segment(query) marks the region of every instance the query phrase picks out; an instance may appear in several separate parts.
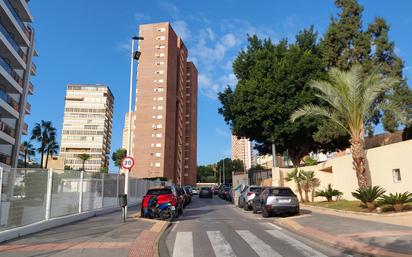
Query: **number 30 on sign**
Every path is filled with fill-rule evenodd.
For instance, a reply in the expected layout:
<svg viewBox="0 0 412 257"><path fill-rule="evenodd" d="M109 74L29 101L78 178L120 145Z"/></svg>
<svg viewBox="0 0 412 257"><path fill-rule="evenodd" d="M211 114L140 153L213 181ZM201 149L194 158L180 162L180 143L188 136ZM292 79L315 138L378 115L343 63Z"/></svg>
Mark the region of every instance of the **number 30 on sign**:
<svg viewBox="0 0 412 257"><path fill-rule="evenodd" d="M124 157L121 162L121 165L123 169L131 169L134 165L134 159L131 157L127 157L129 156L125 157Z"/></svg>

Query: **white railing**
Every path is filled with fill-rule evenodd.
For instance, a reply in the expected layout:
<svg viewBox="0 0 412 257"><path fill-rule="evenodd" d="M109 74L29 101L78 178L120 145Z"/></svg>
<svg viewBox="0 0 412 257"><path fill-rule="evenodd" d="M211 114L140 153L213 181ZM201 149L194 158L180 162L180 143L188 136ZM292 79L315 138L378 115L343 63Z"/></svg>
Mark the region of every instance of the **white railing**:
<svg viewBox="0 0 412 257"><path fill-rule="evenodd" d="M61 217L79 214L96 210L112 209L118 206L118 194L124 192L124 176L116 174L93 173L87 172L68 170L20 169L12 169L9 171L4 171L0 167L0 232L28 225ZM129 181L129 188L128 201L129 205L134 205L138 203L149 187L158 186L165 182L131 178Z"/></svg>

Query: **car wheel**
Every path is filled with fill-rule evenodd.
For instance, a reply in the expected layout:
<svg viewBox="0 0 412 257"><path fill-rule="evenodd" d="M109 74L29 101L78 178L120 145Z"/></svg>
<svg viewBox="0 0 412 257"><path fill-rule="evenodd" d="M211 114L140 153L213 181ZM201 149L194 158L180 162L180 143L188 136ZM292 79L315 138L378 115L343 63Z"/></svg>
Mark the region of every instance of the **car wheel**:
<svg viewBox="0 0 412 257"><path fill-rule="evenodd" d="M254 212L252 213L257 214L257 209L253 206L252 205L253 211Z"/></svg>
<svg viewBox="0 0 412 257"><path fill-rule="evenodd" d="M249 211L250 209L249 210L249 205L245 202L243 206L243 208L245 211Z"/></svg>
<svg viewBox="0 0 412 257"><path fill-rule="evenodd" d="M270 215L266 208L263 208L262 211L262 217L266 218L270 217Z"/></svg>
<svg viewBox="0 0 412 257"><path fill-rule="evenodd" d="M183 207L180 207L178 210L178 214L180 215L183 214Z"/></svg>

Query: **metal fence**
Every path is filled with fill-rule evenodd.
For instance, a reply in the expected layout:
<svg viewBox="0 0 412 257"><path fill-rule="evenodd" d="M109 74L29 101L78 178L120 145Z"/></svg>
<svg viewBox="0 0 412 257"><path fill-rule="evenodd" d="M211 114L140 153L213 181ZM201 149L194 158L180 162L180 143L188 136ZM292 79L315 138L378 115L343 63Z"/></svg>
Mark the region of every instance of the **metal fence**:
<svg viewBox="0 0 412 257"><path fill-rule="evenodd" d="M249 182L250 185L261 185L262 182L267 179L272 178L272 170L268 169L266 170L251 170L248 172Z"/></svg>
<svg viewBox="0 0 412 257"><path fill-rule="evenodd" d="M116 174L93 173L87 172L67 170L19 169L12 169L9 171L4 171L0 166L0 231L22 226L58 217L66 216L99 209L110 208L118 206L118 195L124 193L124 176ZM128 201L130 205L136 204L146 192L149 187L158 186L164 184L164 182L130 178L129 183Z"/></svg>

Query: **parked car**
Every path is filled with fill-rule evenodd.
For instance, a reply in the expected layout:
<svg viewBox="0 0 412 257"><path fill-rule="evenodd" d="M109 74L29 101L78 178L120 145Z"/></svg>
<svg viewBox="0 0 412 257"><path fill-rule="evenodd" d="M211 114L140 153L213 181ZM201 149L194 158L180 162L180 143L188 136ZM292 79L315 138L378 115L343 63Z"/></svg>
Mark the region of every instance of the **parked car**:
<svg viewBox="0 0 412 257"><path fill-rule="evenodd" d="M184 203L180 197L179 196L177 190L174 186L162 187L150 188L147 192L145 196L143 197L141 207L141 217L144 217L144 213L147 213L147 209L149 204L149 201L152 196L155 196L157 199L157 203L160 204L169 203L173 206L176 211L177 212L173 214L177 217L178 215L183 213L183 207Z"/></svg>
<svg viewBox="0 0 412 257"><path fill-rule="evenodd" d="M230 201L231 199L230 190L231 192L231 187L227 186L223 186L220 191L219 194L219 195L222 199Z"/></svg>
<svg viewBox="0 0 412 257"><path fill-rule="evenodd" d="M195 187L194 187L192 189L192 194L195 195L199 195L199 191L200 193L199 188Z"/></svg>
<svg viewBox="0 0 412 257"><path fill-rule="evenodd" d="M191 202L192 194L187 186L183 186L182 188L185 194L186 198L186 205L187 205Z"/></svg>
<svg viewBox="0 0 412 257"><path fill-rule="evenodd" d="M299 213L299 202L297 197L289 187L269 187L265 188L259 196L259 202L263 217L268 217L272 215L285 213L289 213L295 215Z"/></svg>
<svg viewBox="0 0 412 257"><path fill-rule="evenodd" d="M262 188L261 186L246 186L242 191L239 198L238 203L238 207L242 208L247 211L252 209L252 202L256 195L256 193L260 193L260 192Z"/></svg>
<svg viewBox="0 0 412 257"><path fill-rule="evenodd" d="M183 188L184 187L178 187L177 188L176 187L177 193L180 199L181 199L183 203L183 204L184 209L187 205L189 201L188 196Z"/></svg>
<svg viewBox="0 0 412 257"><path fill-rule="evenodd" d="M199 198L207 197L209 198L213 198L213 193L211 188L207 187L202 187L200 190L199 194Z"/></svg>
<svg viewBox="0 0 412 257"><path fill-rule="evenodd" d="M260 192L256 192L255 195L255 196L252 201L252 209L254 214L256 214L261 211L261 198L260 200L261 193L268 187L262 187Z"/></svg>

